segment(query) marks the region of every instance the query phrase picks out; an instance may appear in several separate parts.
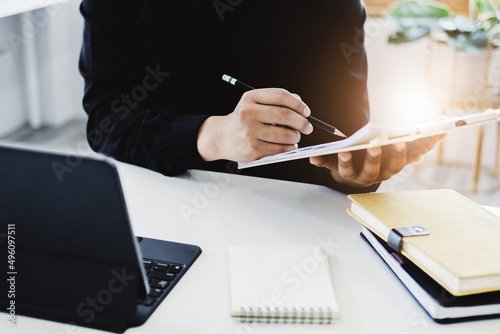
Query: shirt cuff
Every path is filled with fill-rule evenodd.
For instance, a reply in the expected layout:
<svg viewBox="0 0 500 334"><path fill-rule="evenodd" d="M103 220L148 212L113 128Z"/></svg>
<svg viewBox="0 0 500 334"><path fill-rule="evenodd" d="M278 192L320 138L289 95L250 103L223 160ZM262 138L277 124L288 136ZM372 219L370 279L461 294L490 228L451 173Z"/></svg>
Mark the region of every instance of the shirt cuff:
<svg viewBox="0 0 500 334"><path fill-rule="evenodd" d="M167 161L173 161L177 160L178 164L181 165L183 170L190 169L198 169L218 171L223 171L228 162L226 160L222 160L211 162L204 161L198 151L197 145L198 133L201 126L206 119L211 116L207 115L184 115L177 118L172 126L170 136L172 138L176 138L175 141L167 143L167 154L172 154Z"/></svg>

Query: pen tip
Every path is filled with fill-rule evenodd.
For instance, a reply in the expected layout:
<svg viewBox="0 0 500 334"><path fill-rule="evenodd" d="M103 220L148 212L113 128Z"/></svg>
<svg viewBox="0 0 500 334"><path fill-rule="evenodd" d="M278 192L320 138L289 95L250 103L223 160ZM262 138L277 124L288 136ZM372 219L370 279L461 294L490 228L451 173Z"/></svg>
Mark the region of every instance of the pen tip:
<svg viewBox="0 0 500 334"><path fill-rule="evenodd" d="M334 134L341 137L347 138L348 137L337 129L335 129Z"/></svg>

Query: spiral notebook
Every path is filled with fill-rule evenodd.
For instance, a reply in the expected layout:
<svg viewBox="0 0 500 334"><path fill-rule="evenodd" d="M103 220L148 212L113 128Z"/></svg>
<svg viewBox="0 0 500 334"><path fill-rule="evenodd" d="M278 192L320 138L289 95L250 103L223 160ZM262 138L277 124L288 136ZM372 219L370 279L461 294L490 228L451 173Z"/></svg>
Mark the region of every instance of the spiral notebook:
<svg viewBox="0 0 500 334"><path fill-rule="evenodd" d="M337 303L331 278L327 255L321 247L317 246L232 246L229 251L230 261L231 303L231 316L242 322L321 324L329 324L335 322L339 317L339 308Z"/></svg>

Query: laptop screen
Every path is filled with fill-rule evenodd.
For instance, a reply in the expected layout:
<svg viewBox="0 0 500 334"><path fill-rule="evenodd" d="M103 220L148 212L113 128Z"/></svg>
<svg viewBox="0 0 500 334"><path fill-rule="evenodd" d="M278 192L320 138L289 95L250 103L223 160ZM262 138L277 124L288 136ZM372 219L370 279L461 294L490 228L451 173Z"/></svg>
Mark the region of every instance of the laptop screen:
<svg viewBox="0 0 500 334"><path fill-rule="evenodd" d="M124 198L116 168L108 162L89 158L75 157L43 151L5 146L0 146L0 230L2 254L6 254L6 236L8 227L15 230L15 261L13 267L2 271L1 275L11 272L16 272L16 292L15 301L18 313L48 312L48 319L51 312L65 312L67 317L76 323L84 321L113 321L132 317L136 309L136 301L143 282L143 271L138 260L139 255L129 221ZM11 302L3 292L0 299L2 309ZM0 281L7 282L4 275Z"/></svg>

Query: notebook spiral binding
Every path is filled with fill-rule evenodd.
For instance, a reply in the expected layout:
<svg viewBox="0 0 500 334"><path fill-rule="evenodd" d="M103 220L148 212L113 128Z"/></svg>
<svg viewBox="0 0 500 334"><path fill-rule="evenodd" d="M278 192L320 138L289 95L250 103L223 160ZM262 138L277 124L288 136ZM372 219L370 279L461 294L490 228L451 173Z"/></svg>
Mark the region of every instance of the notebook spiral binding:
<svg viewBox="0 0 500 334"><path fill-rule="evenodd" d="M259 323L278 323L301 324L332 324L333 316L331 308L322 309L321 307L317 308L311 308L307 311L304 307L299 309L295 308L290 309L286 308L281 309L276 307L273 311L269 308L264 309L259 307L253 308L251 307L247 309L240 307L241 314L240 321L244 323L250 323L254 322Z"/></svg>

